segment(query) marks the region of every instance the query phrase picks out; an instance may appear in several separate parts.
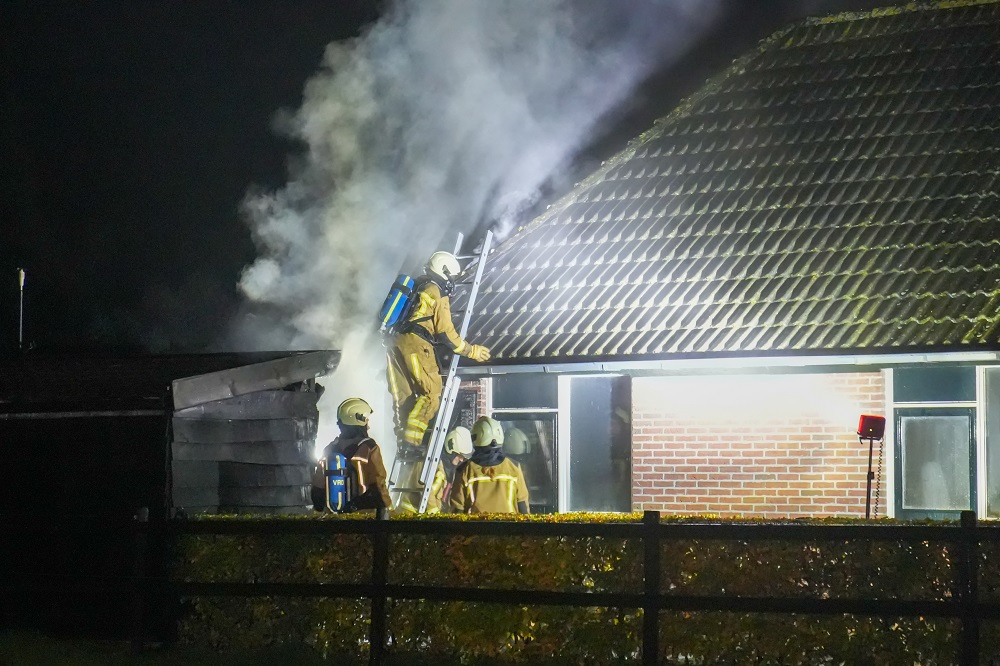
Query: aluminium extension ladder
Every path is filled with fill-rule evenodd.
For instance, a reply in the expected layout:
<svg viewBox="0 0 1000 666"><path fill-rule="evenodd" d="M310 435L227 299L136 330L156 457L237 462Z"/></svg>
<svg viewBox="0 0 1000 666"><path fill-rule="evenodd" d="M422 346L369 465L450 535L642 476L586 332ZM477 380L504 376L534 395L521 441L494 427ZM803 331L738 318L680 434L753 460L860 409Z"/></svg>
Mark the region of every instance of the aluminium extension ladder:
<svg viewBox="0 0 1000 666"><path fill-rule="evenodd" d="M443 385L440 404L434 420L434 425L426 453L415 457L402 455L397 451L389 478L389 487L393 502L393 508L397 508L405 497L420 493L419 505L415 507L420 514L426 511L432 489L432 484L442 453L461 382L456 373L460 355L452 354ZM471 320L476 298L493 238L493 231L487 231L478 255L460 256L463 260L473 259L463 272L467 275L469 268L476 266L473 280L458 283L470 287L458 332L464 341ZM455 250L457 256L461 250L463 235L459 234ZM420 470L419 484L414 485L416 470ZM406 481L405 485L400 484L401 478Z"/></svg>

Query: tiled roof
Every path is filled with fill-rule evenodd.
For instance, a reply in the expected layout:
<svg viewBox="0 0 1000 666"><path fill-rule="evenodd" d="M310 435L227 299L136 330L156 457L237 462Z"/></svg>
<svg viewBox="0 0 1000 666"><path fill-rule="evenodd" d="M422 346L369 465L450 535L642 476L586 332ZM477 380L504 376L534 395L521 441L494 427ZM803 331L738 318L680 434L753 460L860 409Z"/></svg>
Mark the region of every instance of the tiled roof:
<svg viewBox="0 0 1000 666"><path fill-rule="evenodd" d="M493 347L501 363L541 359L658 358L693 355L996 347L1000 330L1000 3L944 3L805 21L771 37L644 134L535 221L506 241L490 259L468 337Z"/></svg>

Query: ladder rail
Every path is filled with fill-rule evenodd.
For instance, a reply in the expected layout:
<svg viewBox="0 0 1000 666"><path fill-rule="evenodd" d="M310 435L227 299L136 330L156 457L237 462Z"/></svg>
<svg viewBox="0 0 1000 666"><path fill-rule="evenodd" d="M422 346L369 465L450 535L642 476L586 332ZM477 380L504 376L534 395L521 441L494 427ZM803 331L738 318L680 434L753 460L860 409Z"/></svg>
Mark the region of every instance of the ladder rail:
<svg viewBox="0 0 1000 666"><path fill-rule="evenodd" d="M418 512L422 514L426 511L432 489L432 483L440 459L460 384L457 374L459 355L453 354L450 363L440 405L426 455L421 475L423 487ZM491 248L493 237L492 231L488 231L485 235L476 268L475 276L469 292L459 333L461 338L465 339L471 320L487 257ZM460 235L458 245L463 241Z"/></svg>

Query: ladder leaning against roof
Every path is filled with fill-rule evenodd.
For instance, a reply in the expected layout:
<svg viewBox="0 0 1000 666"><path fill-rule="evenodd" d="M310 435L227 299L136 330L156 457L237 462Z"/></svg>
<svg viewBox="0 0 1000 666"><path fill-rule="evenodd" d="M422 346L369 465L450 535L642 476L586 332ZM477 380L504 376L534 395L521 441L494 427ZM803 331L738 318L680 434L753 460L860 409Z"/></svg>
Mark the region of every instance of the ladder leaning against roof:
<svg viewBox="0 0 1000 666"><path fill-rule="evenodd" d="M457 375L459 355L453 354L444 377L442 394L426 453L423 457L411 458L396 453L389 479L394 506L399 506L402 497L420 492L419 506L415 507L421 514L426 511L432 490L432 484L442 452L461 382ZM493 238L492 231L487 231L478 255L460 256L459 259L473 259L464 271L465 276L473 266L475 270L472 280L466 279L458 284L469 287L459 332L460 338L465 339L473 313L476 298ZM419 483L416 487L399 487L401 469L408 465L415 465L422 462ZM463 240L461 233L456 243L455 254L459 254ZM403 476L412 483L416 474L411 473Z"/></svg>

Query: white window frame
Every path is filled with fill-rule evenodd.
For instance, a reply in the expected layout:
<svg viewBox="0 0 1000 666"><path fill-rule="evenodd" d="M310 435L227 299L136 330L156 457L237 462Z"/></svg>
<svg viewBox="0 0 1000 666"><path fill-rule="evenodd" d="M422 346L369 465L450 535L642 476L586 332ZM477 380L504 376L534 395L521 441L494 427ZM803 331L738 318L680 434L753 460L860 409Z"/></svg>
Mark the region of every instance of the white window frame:
<svg viewBox="0 0 1000 666"><path fill-rule="evenodd" d="M1000 369L1000 365L975 365L975 401L906 402L895 402L894 397L894 370L890 368L883 370L887 423L883 441L886 457L884 469L888 470L886 477L886 516L895 519L895 505L897 480L895 477L896 441L894 429L897 409L922 408L971 408L975 410L976 487L977 500L975 509L979 520L987 517L986 421L986 397L985 393L986 371L990 369Z"/></svg>

